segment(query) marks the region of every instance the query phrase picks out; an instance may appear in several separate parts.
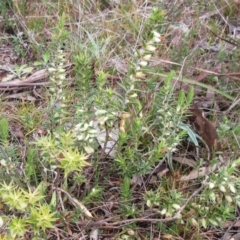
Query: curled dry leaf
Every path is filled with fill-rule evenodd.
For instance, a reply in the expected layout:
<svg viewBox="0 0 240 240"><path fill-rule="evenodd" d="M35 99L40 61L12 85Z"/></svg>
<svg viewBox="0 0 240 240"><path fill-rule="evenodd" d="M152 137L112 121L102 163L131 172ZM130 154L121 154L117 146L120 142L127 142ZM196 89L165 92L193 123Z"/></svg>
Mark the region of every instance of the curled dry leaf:
<svg viewBox="0 0 240 240"><path fill-rule="evenodd" d="M191 167L196 167L197 164L196 161L195 161L191 159L189 159L185 157L173 157L172 159L182 164L187 165Z"/></svg>
<svg viewBox="0 0 240 240"><path fill-rule="evenodd" d="M235 221L237 222L233 221L229 221L231 220L227 221L223 223L222 224L223 229L224 228L228 228L230 226L239 228L240 226L240 220Z"/></svg>
<svg viewBox="0 0 240 240"><path fill-rule="evenodd" d="M205 118L202 110L197 108L198 107L195 107L190 109L191 113L192 111L192 117L191 115L190 119L193 123L195 127L197 132L202 138L206 143L210 151L216 150L219 151L221 150L221 145L218 141L218 136L216 130L214 126L210 121Z"/></svg>
<svg viewBox="0 0 240 240"><path fill-rule="evenodd" d="M20 93L12 94L3 96L3 99L17 99L31 101L33 102L36 101L36 98L30 95L29 92L22 92Z"/></svg>
<svg viewBox="0 0 240 240"><path fill-rule="evenodd" d="M192 171L187 175L181 177L180 180L181 181L186 181L193 180L198 178L203 177L208 174L214 172L220 167L222 163L220 162L218 162L218 163L212 166L208 166L199 168L200 169L195 169Z"/></svg>

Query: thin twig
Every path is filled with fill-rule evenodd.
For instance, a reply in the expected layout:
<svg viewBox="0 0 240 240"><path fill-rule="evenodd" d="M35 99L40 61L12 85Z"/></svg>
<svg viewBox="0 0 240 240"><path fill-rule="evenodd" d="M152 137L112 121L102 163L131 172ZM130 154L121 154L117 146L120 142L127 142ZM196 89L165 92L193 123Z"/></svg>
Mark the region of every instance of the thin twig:
<svg viewBox="0 0 240 240"><path fill-rule="evenodd" d="M224 112L226 115L237 105L240 103L240 98L238 99L232 103L230 107Z"/></svg>
<svg viewBox="0 0 240 240"><path fill-rule="evenodd" d="M240 216L238 217L233 221L225 232L222 238L221 239L221 240L225 240L226 238L229 233L229 231L230 231L233 226L234 228L235 223L240 219Z"/></svg>

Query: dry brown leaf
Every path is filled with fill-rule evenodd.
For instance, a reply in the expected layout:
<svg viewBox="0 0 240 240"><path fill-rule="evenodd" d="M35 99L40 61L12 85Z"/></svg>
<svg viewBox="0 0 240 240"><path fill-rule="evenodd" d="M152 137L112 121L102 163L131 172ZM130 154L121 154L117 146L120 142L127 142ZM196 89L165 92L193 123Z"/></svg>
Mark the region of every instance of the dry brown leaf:
<svg viewBox="0 0 240 240"><path fill-rule="evenodd" d="M218 136L215 128L213 124L208 120L204 117L203 112L202 110L197 108L198 107L195 107L190 109L191 113L192 111L192 115L190 118L191 122L192 120L197 132L202 138L206 143L210 151L216 150L219 151L221 150L221 146L219 142L218 141Z"/></svg>
<svg viewBox="0 0 240 240"><path fill-rule="evenodd" d="M22 100L33 101L33 102L36 101L36 98L30 95L29 92L22 92L20 93L12 94L4 96L3 99L18 99Z"/></svg>
<svg viewBox="0 0 240 240"><path fill-rule="evenodd" d="M115 69L120 73L126 73L128 70L126 61L122 59L119 57L116 57L108 59L107 64L107 66L105 67L109 68L113 67Z"/></svg>
<svg viewBox="0 0 240 240"><path fill-rule="evenodd" d="M227 228L232 225L234 227L238 227L239 229L240 225L240 220L236 221L234 224L234 221L227 221L223 223L222 222L222 226L223 228Z"/></svg>
<svg viewBox="0 0 240 240"><path fill-rule="evenodd" d="M191 210L187 212L184 216L185 218L189 218L195 216L196 215L196 211L193 209L191 209Z"/></svg>
<svg viewBox="0 0 240 240"><path fill-rule="evenodd" d="M195 161L191 159L180 157L173 157L172 159L182 164L187 165L191 167L196 167L197 165L196 161Z"/></svg>
<svg viewBox="0 0 240 240"><path fill-rule="evenodd" d="M181 177L180 180L181 181L187 181L192 180L203 177L206 175L207 175L212 172L215 172L222 163L220 162L216 164L211 167L212 166L202 167L200 168L192 171L187 175Z"/></svg>
<svg viewBox="0 0 240 240"><path fill-rule="evenodd" d="M24 85L32 83L38 80L42 80L47 78L48 77L48 73L46 69L42 69L34 73L30 76L26 78L21 80L19 79L14 80L9 82L0 82L0 87L15 87L24 86ZM43 84L42 82L41 84Z"/></svg>

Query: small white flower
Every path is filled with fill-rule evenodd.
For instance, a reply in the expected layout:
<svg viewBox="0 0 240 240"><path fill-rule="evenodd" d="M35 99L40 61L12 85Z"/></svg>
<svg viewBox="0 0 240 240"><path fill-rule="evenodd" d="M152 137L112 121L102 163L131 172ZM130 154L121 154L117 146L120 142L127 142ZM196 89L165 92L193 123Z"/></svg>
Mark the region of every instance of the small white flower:
<svg viewBox="0 0 240 240"><path fill-rule="evenodd" d="M58 73L65 73L65 69L63 68L59 68L58 71Z"/></svg>
<svg viewBox="0 0 240 240"><path fill-rule="evenodd" d="M145 44L148 46L149 45L153 45L154 43L153 39L149 41ZM146 48L146 50L147 50L147 49Z"/></svg>
<svg viewBox="0 0 240 240"><path fill-rule="evenodd" d="M177 106L176 110L177 114L179 111L180 113L181 107Z"/></svg>
<svg viewBox="0 0 240 240"><path fill-rule="evenodd" d="M82 113L86 111L83 109L78 109L77 111L78 113Z"/></svg>
<svg viewBox="0 0 240 240"><path fill-rule="evenodd" d="M203 227L206 228L207 228L207 223L205 219L201 219L200 221Z"/></svg>
<svg viewBox="0 0 240 240"><path fill-rule="evenodd" d="M226 188L222 185L219 187L220 191L225 192L226 192Z"/></svg>
<svg viewBox="0 0 240 240"><path fill-rule="evenodd" d="M127 232L130 236L134 236L135 234L135 233L132 229L128 229Z"/></svg>
<svg viewBox="0 0 240 240"><path fill-rule="evenodd" d="M180 205L178 204L172 204L172 207L176 209L176 210L180 209Z"/></svg>
<svg viewBox="0 0 240 240"><path fill-rule="evenodd" d="M236 190L234 186L230 183L228 185L230 189L230 190L232 193L236 193Z"/></svg>
<svg viewBox="0 0 240 240"><path fill-rule="evenodd" d="M160 38L161 36L161 34L156 31L152 31L153 35L153 37L157 37Z"/></svg>
<svg viewBox="0 0 240 240"><path fill-rule="evenodd" d="M216 199L215 193L214 192L210 192L209 196L212 201L215 201Z"/></svg>
<svg viewBox="0 0 240 240"><path fill-rule="evenodd" d="M75 128L76 132L80 127L81 129L82 124L83 123L80 123L76 125Z"/></svg>
<svg viewBox="0 0 240 240"><path fill-rule="evenodd" d="M136 98L137 96L137 94L135 93L129 96L131 98Z"/></svg>
<svg viewBox="0 0 240 240"><path fill-rule="evenodd" d="M131 81L134 81L135 79L133 75L129 75L131 76L129 77Z"/></svg>
<svg viewBox="0 0 240 240"><path fill-rule="evenodd" d="M93 148L89 146L85 146L84 148L87 154L91 154L95 151L94 150Z"/></svg>
<svg viewBox="0 0 240 240"><path fill-rule="evenodd" d="M63 80L67 77L66 76L65 74L61 74L60 76L59 74L59 79L62 80Z"/></svg>
<svg viewBox="0 0 240 240"><path fill-rule="evenodd" d="M198 227L198 222L193 218L191 218L191 224L196 227Z"/></svg>
<svg viewBox="0 0 240 240"><path fill-rule="evenodd" d="M82 141L84 138L84 134L79 134L81 135L77 135L77 139L80 141Z"/></svg>
<svg viewBox="0 0 240 240"><path fill-rule="evenodd" d="M209 188L212 189L215 187L215 184L211 182L209 184Z"/></svg>
<svg viewBox="0 0 240 240"><path fill-rule="evenodd" d="M51 165L50 168L52 170L54 170L58 168L58 166L56 165ZM46 170L47 172L48 170L44 168L44 172Z"/></svg>
<svg viewBox="0 0 240 240"><path fill-rule="evenodd" d="M150 54L145 55L143 56L143 60L147 61L151 59L152 55Z"/></svg>
<svg viewBox="0 0 240 240"><path fill-rule="evenodd" d="M147 200L146 204L149 208L152 207L152 204L150 200Z"/></svg>
<svg viewBox="0 0 240 240"><path fill-rule="evenodd" d="M0 217L0 227L2 227L4 223L3 219L4 218Z"/></svg>
<svg viewBox="0 0 240 240"><path fill-rule="evenodd" d="M171 145L174 147L178 146L180 144L177 142L175 142Z"/></svg>
<svg viewBox="0 0 240 240"><path fill-rule="evenodd" d="M157 37L154 37L153 39L154 43L158 43L161 42L161 39Z"/></svg>
<svg viewBox="0 0 240 240"><path fill-rule="evenodd" d="M125 129L122 125L121 127L120 125L119 130L121 133L125 133Z"/></svg>
<svg viewBox="0 0 240 240"><path fill-rule="evenodd" d="M136 56L142 56L145 52L146 51L142 48L140 49L136 52Z"/></svg>
<svg viewBox="0 0 240 240"><path fill-rule="evenodd" d="M135 71L138 71L142 68L139 66L138 65L135 69L137 70ZM135 79L134 78L134 80L135 80Z"/></svg>
<svg viewBox="0 0 240 240"><path fill-rule="evenodd" d="M225 197L228 202L230 203L234 202L233 201L230 195L226 195Z"/></svg>
<svg viewBox="0 0 240 240"><path fill-rule="evenodd" d="M148 65L148 62L146 61L142 61L138 64L143 67L144 67Z"/></svg>
<svg viewBox="0 0 240 240"><path fill-rule="evenodd" d="M130 91L134 89L134 84L131 84L130 89Z"/></svg>
<svg viewBox="0 0 240 240"><path fill-rule="evenodd" d="M7 166L7 163L5 159L2 159L0 162L2 166Z"/></svg>
<svg viewBox="0 0 240 240"><path fill-rule="evenodd" d="M147 76L142 72L137 72L135 76L135 77L141 79L143 79Z"/></svg>
<svg viewBox="0 0 240 240"><path fill-rule="evenodd" d="M156 47L152 45L147 45L146 48L147 51L154 52L156 49Z"/></svg>
<svg viewBox="0 0 240 240"><path fill-rule="evenodd" d="M86 122L83 126L84 127L82 127L77 130L83 132L87 130L89 126Z"/></svg>
<svg viewBox="0 0 240 240"><path fill-rule="evenodd" d="M48 71L51 73L56 71L56 69L54 68L48 68Z"/></svg>
<svg viewBox="0 0 240 240"><path fill-rule="evenodd" d="M96 110L95 114L97 115L101 115L107 113L107 111L106 110L102 110L100 109L101 110Z"/></svg>
<svg viewBox="0 0 240 240"><path fill-rule="evenodd" d="M88 133L94 135L97 133L97 130L95 129L90 129L89 128Z"/></svg>
<svg viewBox="0 0 240 240"><path fill-rule="evenodd" d="M237 165L235 162L233 163L232 163L231 167L235 168Z"/></svg>
<svg viewBox="0 0 240 240"><path fill-rule="evenodd" d="M162 214L160 215L165 215L167 211L168 210L164 209L160 212Z"/></svg>
<svg viewBox="0 0 240 240"><path fill-rule="evenodd" d="M56 57L60 60L64 60L65 56L64 55L60 55ZM61 64L63 64L62 62Z"/></svg>

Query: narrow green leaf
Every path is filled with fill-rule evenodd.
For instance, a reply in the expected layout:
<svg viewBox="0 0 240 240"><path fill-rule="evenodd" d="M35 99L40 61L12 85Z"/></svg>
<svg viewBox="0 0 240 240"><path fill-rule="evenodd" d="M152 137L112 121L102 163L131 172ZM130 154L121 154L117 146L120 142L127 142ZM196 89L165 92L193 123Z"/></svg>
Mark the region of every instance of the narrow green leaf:
<svg viewBox="0 0 240 240"><path fill-rule="evenodd" d="M184 91L182 90L180 90L178 98L178 105L179 107L183 106L185 97Z"/></svg>
<svg viewBox="0 0 240 240"><path fill-rule="evenodd" d="M195 87L191 86L187 95L186 100L186 105L188 106L192 103L194 96L194 88Z"/></svg>
<svg viewBox="0 0 240 240"><path fill-rule="evenodd" d="M176 76L172 76L172 79L184 82L185 83L187 83L199 86L203 88L211 90L227 98L228 99L233 101L235 98L226 93L215 88L209 85L199 82L195 80L183 77L184 78L179 79L179 77L175 75ZM152 74L156 76L167 78L169 74L170 73L161 73L151 72L147 71L147 73ZM144 72L144 69L143 70Z"/></svg>

